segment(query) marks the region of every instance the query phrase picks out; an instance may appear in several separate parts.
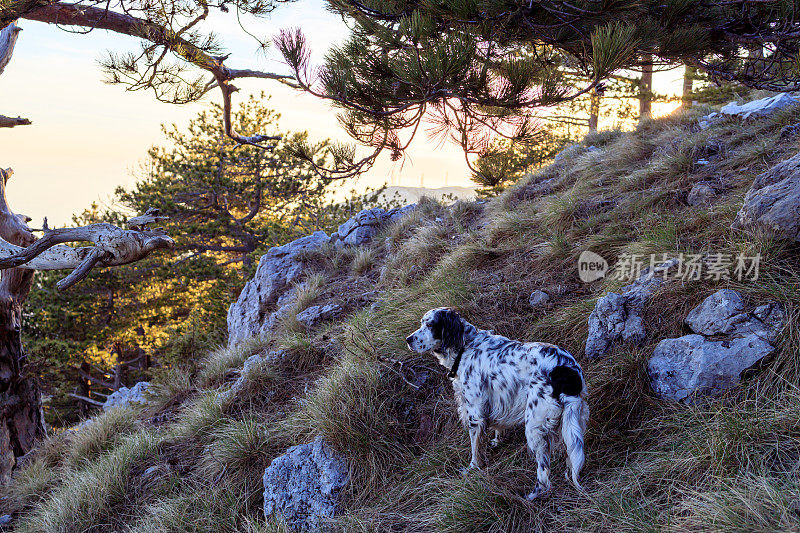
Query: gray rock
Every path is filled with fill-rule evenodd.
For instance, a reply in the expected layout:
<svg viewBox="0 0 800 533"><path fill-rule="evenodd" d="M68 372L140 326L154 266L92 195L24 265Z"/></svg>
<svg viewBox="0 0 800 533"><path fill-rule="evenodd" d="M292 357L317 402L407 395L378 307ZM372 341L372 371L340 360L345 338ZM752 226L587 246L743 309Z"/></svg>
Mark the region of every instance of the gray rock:
<svg viewBox="0 0 800 533"><path fill-rule="evenodd" d="M590 358L604 356L615 342L619 340L635 344L641 343L647 337L642 316L645 306L654 292L665 282L664 274L679 265L676 258L655 267L652 272L648 267L633 284L623 287L621 293L610 292L598 300L588 320L589 330L584 354Z"/></svg>
<svg viewBox="0 0 800 533"><path fill-rule="evenodd" d="M698 306L689 312L685 320L686 324L696 333L707 335L719 334L725 331L729 320L743 311L744 307L744 302L740 293L730 289L723 289L709 296Z"/></svg>
<svg viewBox="0 0 800 533"><path fill-rule="evenodd" d="M781 93L774 96L748 102L740 105L733 102L728 103L720 109L720 114L739 117L743 119L754 117L767 116L778 110L788 106L797 104L797 100L788 93Z"/></svg>
<svg viewBox="0 0 800 533"><path fill-rule="evenodd" d="M271 311L293 282L300 278L304 270L303 254L319 248L331 240L325 232L319 231L282 246L272 248L260 258L258 267L252 280L246 283L238 299L229 309L227 320L230 345L236 344L247 338L268 333L275 321Z"/></svg>
<svg viewBox="0 0 800 533"><path fill-rule="evenodd" d="M662 397L676 401L690 400L695 397L716 395L738 384L742 373L773 352L775 342L786 321L786 315L779 303L769 303L758 307L751 313L743 313L744 305L741 294L736 291L726 289L717 292L707 298L687 315L686 322L696 333L675 339L665 339L658 344L647 366L654 390ZM703 335L714 335L718 337L710 339Z"/></svg>
<svg viewBox="0 0 800 533"><path fill-rule="evenodd" d="M416 204L410 204L403 207L393 209L386 211L381 208L366 209L361 211L341 225L339 227L337 232L338 238L336 245L340 247L348 245L352 246L365 244L371 241L383 226L397 221L407 214L415 209Z"/></svg>
<svg viewBox="0 0 800 533"><path fill-rule="evenodd" d="M131 388L123 387L111 394L103 404L102 408L105 411L118 407L125 407L137 404L146 404L147 400L144 393L150 386L149 382L143 381L137 383Z"/></svg>
<svg viewBox="0 0 800 533"><path fill-rule="evenodd" d="M263 478L264 492L264 516L280 515L291 528L303 530L320 530L324 520L334 516L337 510L338 493L347 483L349 476L347 462L331 448L320 436L314 442L289 448L286 454L275 459L265 471Z"/></svg>
<svg viewBox="0 0 800 533"><path fill-rule="evenodd" d="M548 293L542 290L536 290L531 293L529 300L529 304L532 308L536 309L545 305L550 301L550 297Z"/></svg>
<svg viewBox="0 0 800 533"><path fill-rule="evenodd" d="M709 340L701 335L693 334L674 339L665 339L658 344L648 364L648 370L654 389L661 397L676 401L684 401L696 395L705 396L713 396L733 387L739 383L742 372L753 366L764 357L772 353L775 348L766 340L754 334L722 340Z"/></svg>
<svg viewBox="0 0 800 533"><path fill-rule="evenodd" d="M697 206L711 203L716 196L716 192L708 183L700 182L694 185L688 195L687 200L688 204L692 206Z"/></svg>
<svg viewBox="0 0 800 533"><path fill-rule="evenodd" d="M761 229L800 243L800 152L798 154L776 165L756 178L751 188L745 196L743 205L732 226L735 229Z"/></svg>
<svg viewBox="0 0 800 533"><path fill-rule="evenodd" d="M338 227L339 240L336 245L361 245L369 242L378 232L383 223L386 212L383 208L374 208L361 211Z"/></svg>
<svg viewBox="0 0 800 533"><path fill-rule="evenodd" d="M7 514L0 516L0 527L8 526L12 521L12 516L8 514Z"/></svg>
<svg viewBox="0 0 800 533"><path fill-rule="evenodd" d="M243 391L247 390L252 377L256 374L265 366L286 355L286 351L280 350L278 351L261 352L248 357L245 361L237 379L228 390L224 391L217 396L217 403L220 405L226 405L240 395Z"/></svg>
<svg viewBox="0 0 800 533"><path fill-rule="evenodd" d="M317 305L311 306L296 315L297 320L309 328L314 326L321 321L330 319L336 316L342 312L342 308L337 304L328 304L323 306Z"/></svg>

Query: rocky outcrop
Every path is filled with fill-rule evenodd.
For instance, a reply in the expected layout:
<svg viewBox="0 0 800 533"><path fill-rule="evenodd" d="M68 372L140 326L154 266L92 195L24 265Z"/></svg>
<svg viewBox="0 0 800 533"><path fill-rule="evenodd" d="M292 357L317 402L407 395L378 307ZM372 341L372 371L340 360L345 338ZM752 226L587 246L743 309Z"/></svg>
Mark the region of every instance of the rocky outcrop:
<svg viewBox="0 0 800 533"><path fill-rule="evenodd" d="M264 516L280 515L290 528L308 531L319 531L325 519L333 517L337 510L338 493L346 484L349 477L347 464L343 457L337 454L320 436L314 442L289 448L286 454L275 459L265 471L263 478L264 492Z"/></svg>
<svg viewBox="0 0 800 533"><path fill-rule="evenodd" d="M651 296L665 281L665 274L678 265L678 259L673 259L651 269L647 268L633 284L623 287L621 293L610 292L598 300L589 318L589 330L584 354L590 358L604 356L616 341L620 340L634 344L640 343L647 337L643 319L644 309Z"/></svg>
<svg viewBox="0 0 800 533"><path fill-rule="evenodd" d="M743 205L732 227L751 230L758 229L764 230L791 240L800 242L800 152L798 154L776 165L756 179L745 197Z"/></svg>
<svg viewBox="0 0 800 533"><path fill-rule="evenodd" d="M760 306L751 313L745 313L743 297L736 291L726 289L714 293L687 315L686 323L695 333L674 339L665 339L658 344L648 364L648 370L654 390L663 398L675 401L691 401L698 397L717 395L737 385L743 372L757 364L760 360L774 352L774 343L786 320L785 314L780 304L772 303Z"/></svg>
<svg viewBox="0 0 800 533"><path fill-rule="evenodd" d="M338 228L338 232L329 237L325 232L319 231L286 244L271 249L261 257L254 277L246 284L235 303L230 306L227 317L229 344L234 345L250 337L269 334L282 317L287 316L293 310L299 283L304 274L306 254L332 242L337 246L361 245L370 241L386 225L397 221L415 208L416 203L404 207L387 210L376 208L361 211Z"/></svg>
<svg viewBox="0 0 800 533"><path fill-rule="evenodd" d="M309 328L313 327L320 322L334 317L340 314L343 310L341 306L332 303L323 306L319 305L311 306L296 315L296 319L304 325Z"/></svg>
<svg viewBox="0 0 800 533"><path fill-rule="evenodd" d="M247 338L267 333L277 319L271 314L290 304L291 297L284 297L282 302L279 301L291 284L300 279L304 269L303 254L317 249L331 241L329 236L324 231L319 231L281 246L274 247L261 257L254 277L245 285L236 302L229 308L227 321L230 344L235 344Z"/></svg>
<svg viewBox="0 0 800 533"><path fill-rule="evenodd" d="M136 383L132 388L123 387L111 394L103 404L102 407L105 412L113 408L120 407L126 407L138 404L143 404L148 403L144 393L150 386L149 382L144 381Z"/></svg>

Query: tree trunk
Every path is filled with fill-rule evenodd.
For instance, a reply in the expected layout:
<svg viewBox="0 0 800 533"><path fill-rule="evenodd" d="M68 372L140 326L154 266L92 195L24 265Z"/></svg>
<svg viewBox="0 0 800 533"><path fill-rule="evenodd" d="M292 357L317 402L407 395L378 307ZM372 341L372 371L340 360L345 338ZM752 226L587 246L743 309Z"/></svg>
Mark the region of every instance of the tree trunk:
<svg viewBox="0 0 800 533"><path fill-rule="evenodd" d="M683 79L682 100L682 109L690 109L692 105L692 99L693 81L695 73L695 68L688 65L686 65Z"/></svg>
<svg viewBox="0 0 800 533"><path fill-rule="evenodd" d="M590 96L590 104L589 127L589 132L596 132L598 128L601 96L596 89L592 89Z"/></svg>
<svg viewBox="0 0 800 533"><path fill-rule="evenodd" d="M41 395L36 376L28 373L25 367L25 356L21 341L22 306L31 288L34 271L24 269L14 268L3 271L0 281L0 486L8 483L18 458L32 450L37 440L43 438L46 434L41 404ZM10 241L9 235L3 230L8 228L0 223L0 236ZM18 238L14 244L25 246L33 241L32 236L28 242Z"/></svg>
<svg viewBox="0 0 800 533"><path fill-rule="evenodd" d="M644 55L642 63L642 73L640 83L640 92L639 97L640 109L640 121L651 117L652 93L653 71L653 55Z"/></svg>

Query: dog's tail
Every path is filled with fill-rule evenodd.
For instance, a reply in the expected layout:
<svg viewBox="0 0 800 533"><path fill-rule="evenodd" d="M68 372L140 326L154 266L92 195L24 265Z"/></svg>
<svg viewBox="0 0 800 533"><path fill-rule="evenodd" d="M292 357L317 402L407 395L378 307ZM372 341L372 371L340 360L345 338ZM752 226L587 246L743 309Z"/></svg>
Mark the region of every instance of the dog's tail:
<svg viewBox="0 0 800 533"><path fill-rule="evenodd" d="M566 446L572 481L578 490L583 490L579 482L579 476L585 462L584 443L584 436L589 416L589 406L581 396L561 394L560 399L564 407L562 415L561 427L562 437Z"/></svg>

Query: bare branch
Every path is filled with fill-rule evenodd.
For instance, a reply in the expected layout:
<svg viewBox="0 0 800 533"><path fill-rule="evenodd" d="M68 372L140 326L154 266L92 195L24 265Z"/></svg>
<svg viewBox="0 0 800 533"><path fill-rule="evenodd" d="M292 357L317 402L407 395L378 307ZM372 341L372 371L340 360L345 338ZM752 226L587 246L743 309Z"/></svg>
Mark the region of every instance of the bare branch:
<svg viewBox="0 0 800 533"><path fill-rule="evenodd" d="M2 74L6 66L10 62L18 35L21 30L14 22L12 22L0 31L0 74Z"/></svg>
<svg viewBox="0 0 800 533"><path fill-rule="evenodd" d="M184 30L174 31L151 21L97 7L59 2L39 7L18 15L23 18L53 24L103 29L143 39L159 46L163 46L184 60L212 74L222 93L224 113L224 126L226 135L238 143L265 148L272 148L261 144L266 141L277 139L273 136L264 135L244 136L235 131L232 121L232 94L239 90L230 82L237 78L251 77L275 80L296 88L293 76L245 69L229 69L224 64L225 56L212 56L197 45L181 36Z"/></svg>
<svg viewBox="0 0 800 533"><path fill-rule="evenodd" d="M30 125L31 121L25 118L19 117L9 117L4 115L0 115L0 128L12 128L16 126L25 125Z"/></svg>
<svg viewBox="0 0 800 533"><path fill-rule="evenodd" d="M156 208L149 208L144 215L130 218L127 222L128 227L140 231L146 228L147 225L154 223L160 220L165 220L169 218L168 216L159 215L160 210Z"/></svg>

